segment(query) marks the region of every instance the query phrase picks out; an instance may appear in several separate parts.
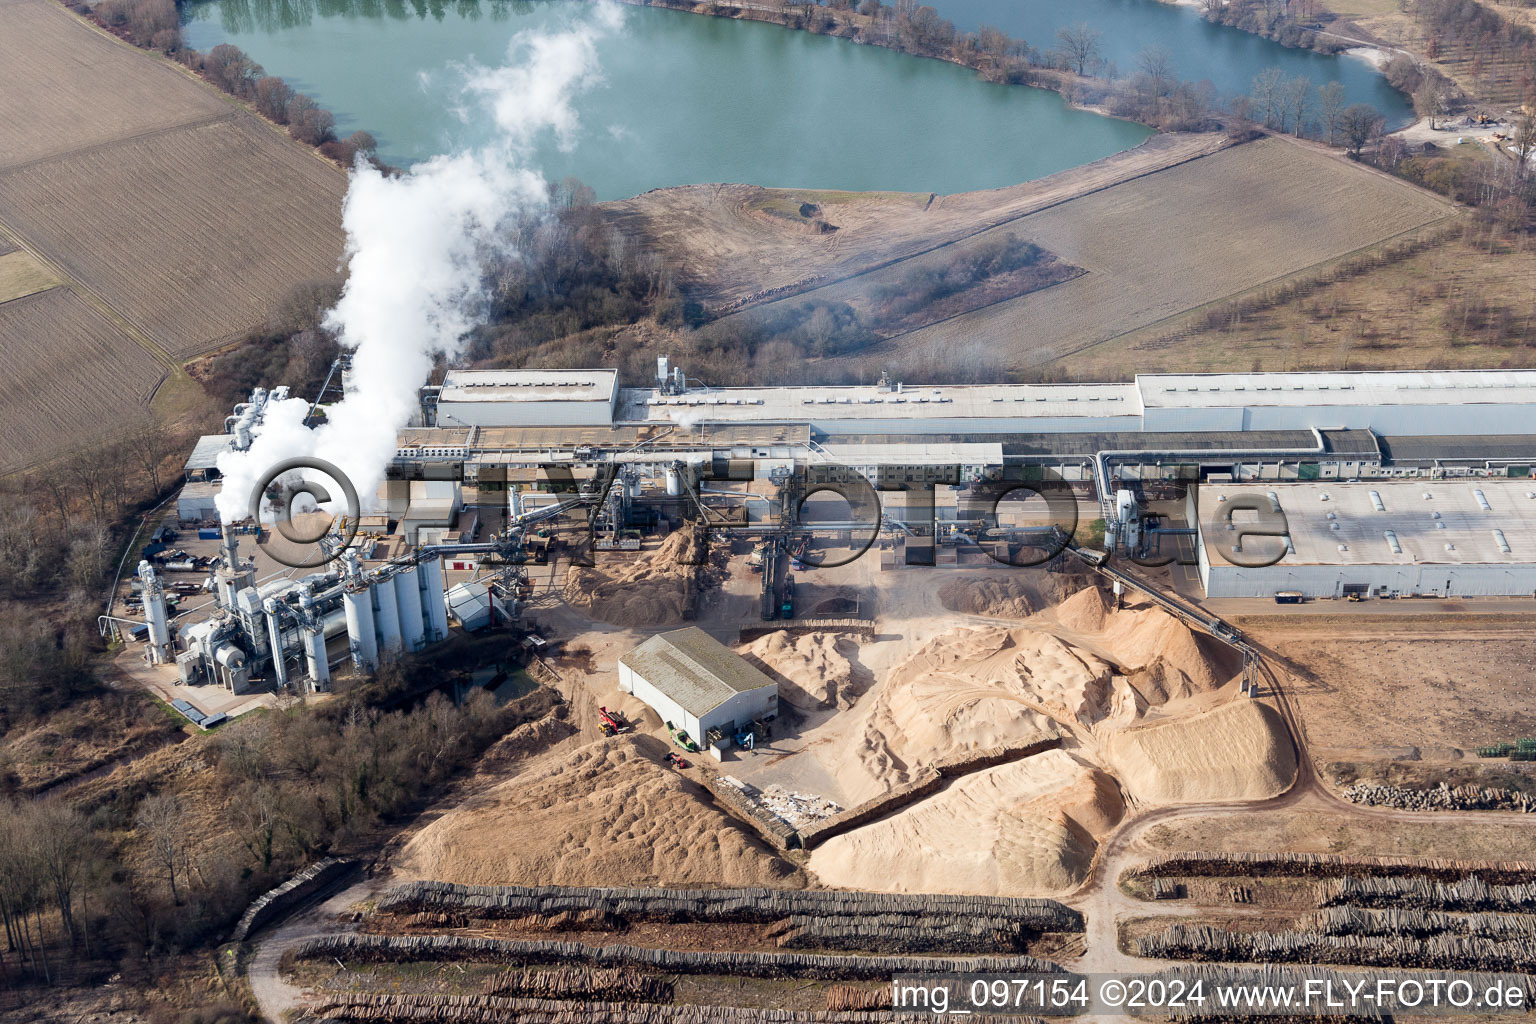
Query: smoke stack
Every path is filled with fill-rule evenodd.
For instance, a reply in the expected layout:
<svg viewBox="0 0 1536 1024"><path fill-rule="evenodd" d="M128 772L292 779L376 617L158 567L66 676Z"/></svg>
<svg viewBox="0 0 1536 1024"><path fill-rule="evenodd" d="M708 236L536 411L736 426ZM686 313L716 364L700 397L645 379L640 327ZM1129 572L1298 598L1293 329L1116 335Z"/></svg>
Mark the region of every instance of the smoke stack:
<svg viewBox="0 0 1536 1024"><path fill-rule="evenodd" d="M577 92L600 80L596 47L598 38L622 25L620 6L606 3L591 6L560 32L519 32L511 42L506 66L470 69L464 92L480 102L496 129L495 140L485 147L434 157L393 178L360 160L353 169L343 210L349 275L339 300L323 321L351 354L343 373L344 396L319 428L307 427L308 401L269 399L249 450L222 453L217 464L226 481L219 497L220 516L228 523L246 517L248 496L270 467L289 458L309 455L334 464L350 479L359 495L372 496L398 450L396 433L420 412L418 390L430 375L436 355L458 356L465 336L480 322L489 302L483 286L485 259L494 252L516 259L510 247L519 218L544 216L548 211L549 186L531 163L540 146L551 134L562 148L569 148L579 123L572 101Z"/></svg>

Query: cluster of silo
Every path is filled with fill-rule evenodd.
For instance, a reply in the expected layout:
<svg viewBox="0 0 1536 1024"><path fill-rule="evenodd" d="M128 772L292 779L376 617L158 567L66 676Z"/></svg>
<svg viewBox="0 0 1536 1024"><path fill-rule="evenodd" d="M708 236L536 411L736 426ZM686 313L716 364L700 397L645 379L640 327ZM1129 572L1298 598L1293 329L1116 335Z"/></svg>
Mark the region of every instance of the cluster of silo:
<svg viewBox="0 0 1536 1024"><path fill-rule="evenodd" d="M370 572L364 572L353 562L344 585L344 604L353 659L360 669L371 670L376 667L381 653L397 654L407 651L416 651L447 636L447 617L441 561L432 557L415 564L388 565Z"/></svg>

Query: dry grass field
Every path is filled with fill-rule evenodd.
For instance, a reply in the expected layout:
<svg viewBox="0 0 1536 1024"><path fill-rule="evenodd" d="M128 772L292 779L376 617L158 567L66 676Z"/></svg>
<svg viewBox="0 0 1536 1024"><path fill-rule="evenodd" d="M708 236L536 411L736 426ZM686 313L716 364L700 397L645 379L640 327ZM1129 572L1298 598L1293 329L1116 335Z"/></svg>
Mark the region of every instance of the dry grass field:
<svg viewBox="0 0 1536 1024"><path fill-rule="evenodd" d="M5 88L0 90L0 172L28 162L228 113L231 107L212 91L198 88L177 70L91 30L75 16L49 0L0 0L0 69L4 70Z"/></svg>
<svg viewBox="0 0 1536 1024"><path fill-rule="evenodd" d="M1266 282L1327 262L1453 214L1455 208L1445 200L1310 147L1272 138L1229 149L1109 188L1024 218L1007 227L1089 273L1057 287L996 305L891 341L905 353L936 356L973 346L985 348L1011 368L1039 366Z"/></svg>
<svg viewBox="0 0 1536 1024"><path fill-rule="evenodd" d="M339 213L345 178L297 147L280 141L253 117L242 115L94 148L0 175L0 210L9 225L158 341L179 360L195 356L262 321L275 300L296 282L335 273L341 249Z"/></svg>
<svg viewBox="0 0 1536 1024"><path fill-rule="evenodd" d="M57 286L60 281L29 253L14 250L0 254L0 304L5 302Z"/></svg>
<svg viewBox="0 0 1536 1024"><path fill-rule="evenodd" d="M659 252L692 296L714 309L761 305L766 292L800 295L820 285L962 242L980 232L1064 202L1219 150L1225 143L1220 134L1155 134L1130 150L1041 179L994 190L941 196L916 193L870 193L768 189L747 185L695 185L655 190L634 198L604 204L605 215L644 246ZM796 222L803 202L821 207L820 217L836 230L815 234Z"/></svg>
<svg viewBox="0 0 1536 1024"><path fill-rule="evenodd" d="M146 418L148 401L167 369L68 288L55 288L0 304L0 467L27 464L41 453L62 451L85 440L94 440L115 426L137 427Z"/></svg>
<svg viewBox="0 0 1536 1024"><path fill-rule="evenodd" d="M339 217L346 176L245 110L166 61L116 40L49 0L0 0L0 140L0 254L0 302L6 329L0 337L0 364L8 369L0 472L13 470L105 436L118 422L142 420L160 382L183 375L179 364L261 323L275 302L297 283L336 274L343 243ZM51 282L58 286L40 295L26 295Z"/></svg>
<svg viewBox="0 0 1536 1024"><path fill-rule="evenodd" d="M1473 368L1528 366L1536 355L1536 251L1489 251L1467 243L1455 234L1420 253L1323 284L1306 295L1283 299L1254 312L1240 312L1233 303L1189 316L1161 328L1128 335L1080 353L1058 365L1060 372L1084 379L1098 379L1132 365L1142 372L1170 372L1197 365L1212 371L1346 369Z"/></svg>

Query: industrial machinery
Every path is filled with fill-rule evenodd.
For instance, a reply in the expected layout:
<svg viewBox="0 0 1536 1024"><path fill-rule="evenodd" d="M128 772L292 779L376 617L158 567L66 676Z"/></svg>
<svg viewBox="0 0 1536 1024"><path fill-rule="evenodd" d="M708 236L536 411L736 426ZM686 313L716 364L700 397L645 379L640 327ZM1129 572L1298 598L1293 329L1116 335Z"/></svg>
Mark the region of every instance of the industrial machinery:
<svg viewBox="0 0 1536 1024"><path fill-rule="evenodd" d="M630 724L622 713L617 711L611 711L605 707L599 707L600 728L605 735L614 735L626 731L630 728Z"/></svg>

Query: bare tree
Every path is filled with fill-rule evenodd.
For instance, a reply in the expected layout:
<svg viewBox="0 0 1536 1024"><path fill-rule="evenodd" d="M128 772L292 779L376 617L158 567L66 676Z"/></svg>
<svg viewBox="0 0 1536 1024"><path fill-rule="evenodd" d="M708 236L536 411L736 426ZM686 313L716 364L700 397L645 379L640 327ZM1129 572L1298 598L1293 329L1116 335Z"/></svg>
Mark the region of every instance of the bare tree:
<svg viewBox="0 0 1536 1024"><path fill-rule="evenodd" d="M155 857L165 870L173 902L180 902L177 886L177 875L185 873L184 833L186 828L184 807L177 796L170 792L161 792L148 797L141 802L135 819L138 826L144 830L150 842Z"/></svg>
<svg viewBox="0 0 1536 1024"><path fill-rule="evenodd" d="M86 821L73 807L56 800L36 805L28 831L31 851L35 858L39 874L51 893L59 913L61 924L74 942L83 938L83 916L78 922L75 913L75 903L88 869L94 841Z"/></svg>
<svg viewBox="0 0 1536 1024"><path fill-rule="evenodd" d="M1058 30L1057 39L1068 68L1080 75L1087 75L1090 70L1098 67L1101 62L1101 31L1085 23L1077 23Z"/></svg>
<svg viewBox="0 0 1536 1024"><path fill-rule="evenodd" d="M1528 108L1517 123L1511 142L1511 148L1516 160L1515 177L1517 183L1524 183L1531 174L1533 158L1536 154L1536 114Z"/></svg>
<svg viewBox="0 0 1536 1024"><path fill-rule="evenodd" d="M1346 105L1345 91L1341 82L1334 80L1325 84L1318 89L1317 102L1320 122L1330 145L1336 145L1339 137L1341 115Z"/></svg>
<svg viewBox="0 0 1536 1024"><path fill-rule="evenodd" d="M265 76L255 82L253 104L260 113L277 124L284 125L290 123L289 105L294 95L294 91L282 78L274 76Z"/></svg>
<svg viewBox="0 0 1536 1024"><path fill-rule="evenodd" d="M1412 97L1416 113L1429 119L1431 131L1437 128L1436 119L1445 113L1445 94L1442 84L1433 76L1425 76L1423 83Z"/></svg>
<svg viewBox="0 0 1536 1024"><path fill-rule="evenodd" d="M153 419L131 443L131 450L148 478L153 492L158 494L161 488L161 466L166 457L175 449L175 443L163 423Z"/></svg>
<svg viewBox="0 0 1536 1024"><path fill-rule="evenodd" d="M1013 44L1008 35L994 26L983 24L978 28L977 41L978 49L990 59L994 66L1003 66Z"/></svg>
<svg viewBox="0 0 1536 1024"><path fill-rule="evenodd" d="M1363 150L1379 132L1384 120L1374 107L1366 104L1354 104L1343 110L1340 119L1340 131L1345 140L1347 150L1350 155L1358 158Z"/></svg>
<svg viewBox="0 0 1536 1024"><path fill-rule="evenodd" d="M1166 46L1155 44L1141 50L1137 57L1137 64L1148 77L1155 93L1160 96L1164 95L1168 92L1176 77L1175 64L1173 54Z"/></svg>
<svg viewBox="0 0 1536 1024"><path fill-rule="evenodd" d="M1251 93L1255 107L1254 116L1267 127L1284 130L1284 92L1285 80L1284 73L1277 67L1269 67L1260 72L1253 80Z"/></svg>
<svg viewBox="0 0 1536 1024"><path fill-rule="evenodd" d="M317 146L334 138L334 117L330 112L318 106L312 98L302 93L295 93L289 102L288 109L290 135L301 142Z"/></svg>
<svg viewBox="0 0 1536 1024"><path fill-rule="evenodd" d="M233 95L244 98L253 94L255 81L263 76L263 69L241 50L231 44L219 44L211 49L204 60L203 70L209 79L220 88Z"/></svg>
<svg viewBox="0 0 1536 1024"><path fill-rule="evenodd" d="M1302 76L1295 76L1284 89L1286 110L1291 119L1293 134L1299 138L1304 134L1306 125L1309 118L1312 87L1310 81Z"/></svg>

